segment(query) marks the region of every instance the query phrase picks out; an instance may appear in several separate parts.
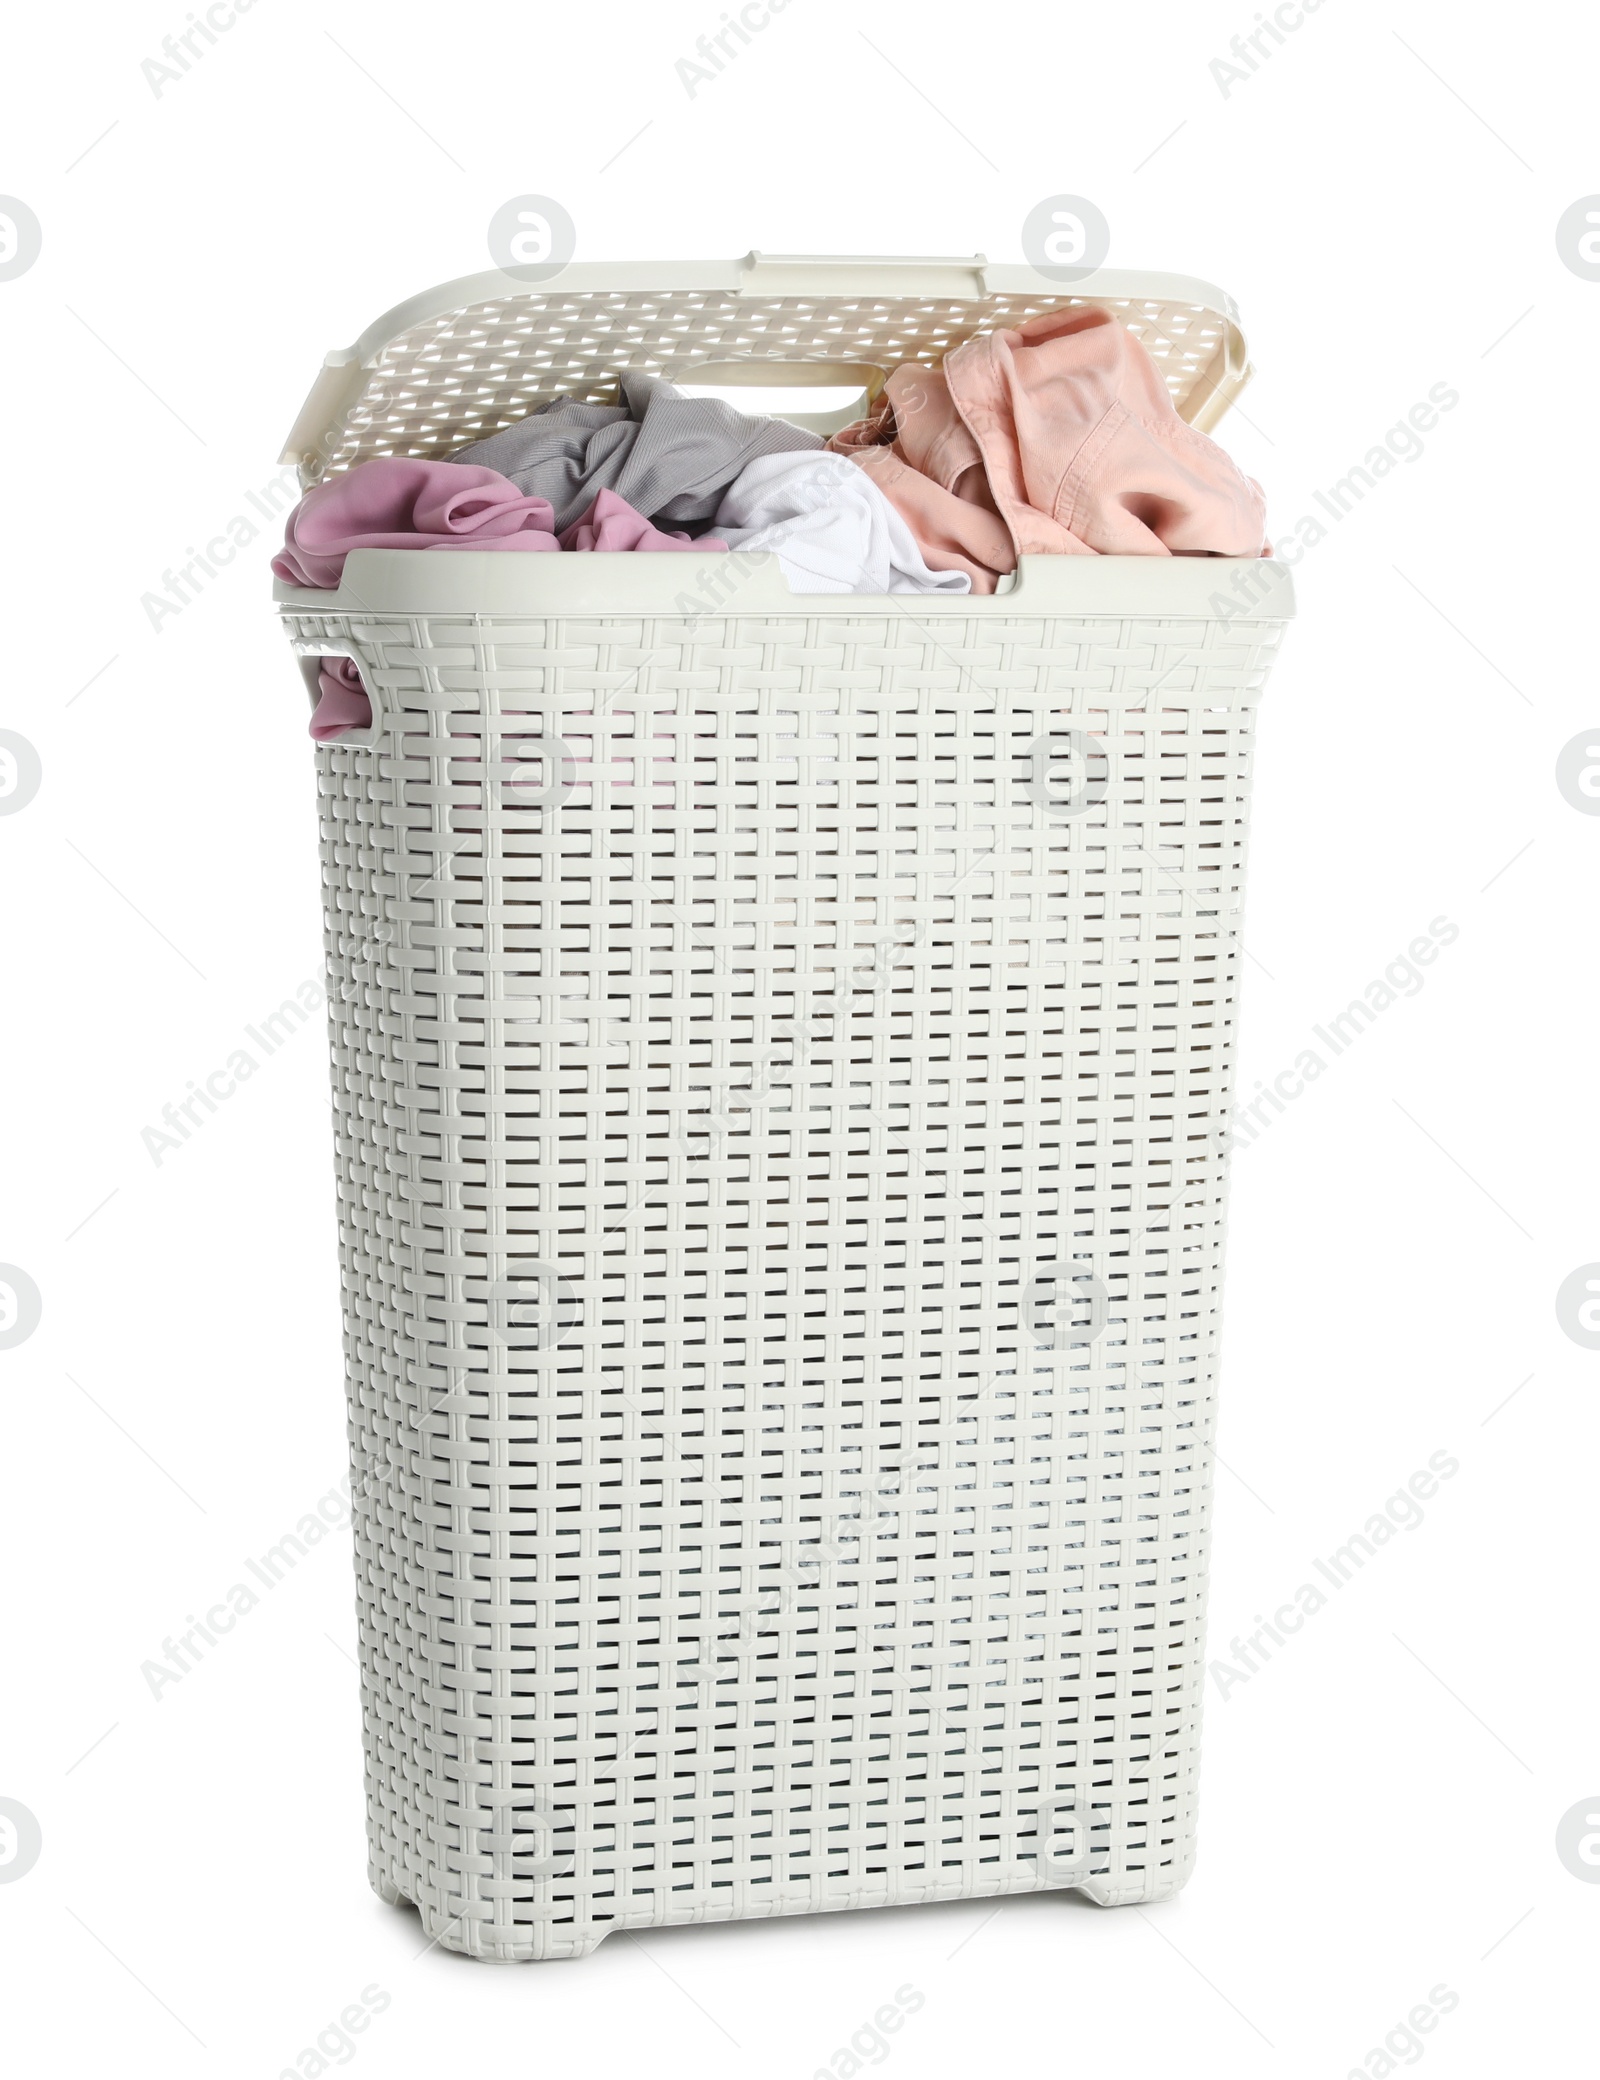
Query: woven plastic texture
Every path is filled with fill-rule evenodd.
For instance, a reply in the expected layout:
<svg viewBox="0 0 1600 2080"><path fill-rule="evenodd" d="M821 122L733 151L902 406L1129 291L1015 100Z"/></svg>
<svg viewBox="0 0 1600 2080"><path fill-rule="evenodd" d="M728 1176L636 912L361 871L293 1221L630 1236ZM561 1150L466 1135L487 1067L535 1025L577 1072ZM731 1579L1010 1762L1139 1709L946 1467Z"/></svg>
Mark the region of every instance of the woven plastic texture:
<svg viewBox="0 0 1600 2080"><path fill-rule="evenodd" d="M581 400L613 401L623 367L659 374L697 361L874 362L888 369L911 360L935 366L947 349L976 331L1017 324L1036 312L1091 301L1111 310L1149 349L1176 399L1189 399L1199 377L1219 363L1228 326L1214 309L1149 299L1054 295L945 298L750 296L729 291L581 292L554 290L504 295L415 324L380 349L356 402L320 453L305 457L301 474L306 482L379 455L439 456L526 416L538 403L558 394Z"/></svg>
<svg viewBox="0 0 1600 2080"><path fill-rule="evenodd" d="M1192 1856L1226 1160L1254 711L1281 622L1009 613L1004 598L953 611L857 614L845 598L763 615L559 617L284 611L290 635L353 650L388 719L373 746L318 748L373 1883L449 1948L500 1961L579 1955L612 1929L1074 1887L1107 1904L1163 1898L1182 1884Z"/></svg>

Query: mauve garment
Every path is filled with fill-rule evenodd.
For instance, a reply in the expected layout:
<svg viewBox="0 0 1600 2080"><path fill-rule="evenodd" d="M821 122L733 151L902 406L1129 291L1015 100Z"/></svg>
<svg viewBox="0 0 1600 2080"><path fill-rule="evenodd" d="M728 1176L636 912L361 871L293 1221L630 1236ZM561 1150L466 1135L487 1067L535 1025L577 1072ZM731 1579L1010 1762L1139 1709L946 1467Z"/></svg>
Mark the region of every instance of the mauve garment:
<svg viewBox="0 0 1600 2080"><path fill-rule="evenodd" d="M694 539L683 533L659 531L614 491L601 490L586 512L558 535L561 550L604 552L702 552L726 550L728 543L712 537Z"/></svg>
<svg viewBox="0 0 1600 2080"><path fill-rule="evenodd" d="M317 589L337 588L348 553L357 548L558 551L548 501L524 495L491 469L429 459L388 457L365 461L308 491L288 517L284 548L272 562L273 574L290 584Z"/></svg>
<svg viewBox="0 0 1600 2080"><path fill-rule="evenodd" d="M309 724L309 733L318 742L332 741L353 728L368 728L372 720L371 706L356 662L351 658L339 656L321 659L319 674L319 699Z"/></svg>
<svg viewBox="0 0 1600 2080"><path fill-rule="evenodd" d="M288 582L324 589L338 586L346 555L355 547L636 552L724 550L724 541L661 533L614 493L601 491L584 514L558 540L547 531L550 509L546 501L526 498L489 469L444 463L380 457L309 491L288 518L285 550L273 562L273 571ZM314 740L325 743L372 722L371 706L356 662L347 657L328 657L319 668L319 698L308 727ZM441 524L459 530L440 539L434 529Z"/></svg>
<svg viewBox="0 0 1600 2080"><path fill-rule="evenodd" d="M690 398L662 379L629 370L620 377L621 405L602 406L557 399L539 407L529 418L460 449L452 459L486 465L508 478L520 491L550 500L558 533L571 525L601 490L612 490L654 523L690 526L711 521L723 493L751 460L767 454L822 449L822 437L776 418L745 415L719 399Z"/></svg>
<svg viewBox="0 0 1600 2080"><path fill-rule="evenodd" d="M980 336L947 353L940 372L909 364L895 371L874 414L837 434L829 444L869 471L915 532L931 567L968 570L976 591L993 591L994 578L1024 553L1259 556L1264 553L1264 496L1218 445L1179 420L1164 381L1144 347L1105 310L1042 313L1019 327Z"/></svg>

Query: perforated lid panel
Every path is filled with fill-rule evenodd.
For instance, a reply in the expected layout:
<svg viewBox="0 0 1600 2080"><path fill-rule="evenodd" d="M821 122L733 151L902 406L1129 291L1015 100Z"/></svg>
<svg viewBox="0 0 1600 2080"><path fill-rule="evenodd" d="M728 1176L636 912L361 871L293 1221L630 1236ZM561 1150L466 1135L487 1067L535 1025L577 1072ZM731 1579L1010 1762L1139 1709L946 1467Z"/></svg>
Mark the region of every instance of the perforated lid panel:
<svg viewBox="0 0 1600 2080"><path fill-rule="evenodd" d="M282 459L298 466L304 484L380 455L440 456L519 420L552 396L612 402L623 367L690 381L698 369L725 381L728 364L754 364L765 381L783 380L775 364L807 364L859 374L917 360L935 366L947 350L973 335L1052 309L1094 304L1110 310L1140 339L1163 372L1180 416L1203 431L1217 423L1250 374L1233 300L1211 285L1185 277L1102 270L1065 290L1026 266L989 266L985 260L782 259L753 253L736 262L573 264L548 285L526 288L498 271L458 280L409 301L375 322L352 348L331 352L289 436Z"/></svg>

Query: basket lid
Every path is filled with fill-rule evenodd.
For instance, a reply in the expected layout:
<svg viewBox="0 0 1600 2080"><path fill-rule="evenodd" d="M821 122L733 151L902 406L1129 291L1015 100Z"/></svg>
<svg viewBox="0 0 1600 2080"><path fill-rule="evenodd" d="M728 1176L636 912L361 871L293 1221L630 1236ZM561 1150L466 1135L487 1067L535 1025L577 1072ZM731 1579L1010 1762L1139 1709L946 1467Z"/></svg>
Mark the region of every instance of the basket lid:
<svg viewBox="0 0 1600 2080"><path fill-rule="evenodd" d="M739 260L567 264L550 282L529 288L499 270L461 278L413 297L376 320L351 347L330 352L294 424L281 459L298 466L303 485L381 455L441 456L519 420L552 396L610 403L622 368L707 384L754 372L775 383L859 382L871 390L887 371L909 360L936 366L946 351L970 336L1053 309L1093 304L1108 309L1139 338L1163 373L1179 415L1202 432L1216 425L1251 374L1233 300L1213 285L1185 276L1101 269L1066 288L1024 264L992 265L985 259L775 256L752 252Z"/></svg>

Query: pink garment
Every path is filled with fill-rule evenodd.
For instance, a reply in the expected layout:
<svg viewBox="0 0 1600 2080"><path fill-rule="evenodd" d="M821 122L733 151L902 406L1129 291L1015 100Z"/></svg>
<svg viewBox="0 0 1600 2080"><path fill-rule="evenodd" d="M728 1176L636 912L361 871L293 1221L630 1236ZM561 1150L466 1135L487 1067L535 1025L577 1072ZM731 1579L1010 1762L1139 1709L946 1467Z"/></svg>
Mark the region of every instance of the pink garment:
<svg viewBox="0 0 1600 2080"><path fill-rule="evenodd" d="M355 548L604 552L725 551L722 539L661 533L615 492L602 489L586 512L557 538L551 531L553 509L545 499L520 493L508 480L487 467L411 458L376 458L309 490L288 518L284 550L273 560L273 573L289 583L321 590L338 587L347 555ZM308 727L314 740L325 743L372 722L371 702L354 659L328 656L319 668L319 698Z"/></svg>
<svg viewBox="0 0 1600 2080"><path fill-rule="evenodd" d="M1039 314L1019 327L979 336L948 352L940 372L908 364L893 373L876 413L835 435L828 445L869 469L916 534L930 567L968 569L975 591L992 592L995 576L1025 554L1206 554L1254 557L1264 553L1264 494L1215 443L1179 420L1161 374L1142 345L1107 312L1093 307ZM996 522L1009 541L1004 561L997 561Z"/></svg>
<svg viewBox="0 0 1600 2080"><path fill-rule="evenodd" d="M371 705L357 663L350 657L336 656L321 659L319 673L319 699L310 719L309 732L318 743L334 740L350 728L368 728L372 720Z"/></svg>
<svg viewBox="0 0 1600 2080"><path fill-rule="evenodd" d="M832 437L827 447L846 455L865 470L908 524L930 569L966 571L975 594L992 594L999 576L1016 568L1011 531L996 512L978 446L954 407L942 372L907 363L892 373L873 413Z"/></svg>
<svg viewBox="0 0 1600 2080"><path fill-rule="evenodd" d="M283 551L272 561L273 574L291 584L318 589L338 587L347 554L356 548L557 551L549 501L520 493L505 477L487 467L416 458L373 458L310 489L289 515Z"/></svg>
<svg viewBox="0 0 1600 2080"><path fill-rule="evenodd" d="M1164 380L1145 348L1105 310L1089 309L1039 314L1014 330L1001 330L968 342L946 357L944 368L951 396L982 452L996 508L1011 528L1019 554L1076 552L1080 545L1102 554L1200 554L1259 557L1264 535L1264 495L1219 446L1179 419Z"/></svg>
<svg viewBox="0 0 1600 2080"><path fill-rule="evenodd" d="M665 533L655 528L644 516L613 490L601 489L586 512L568 526L558 537L560 549L597 552L726 551L727 543L711 536L692 538L680 532Z"/></svg>

